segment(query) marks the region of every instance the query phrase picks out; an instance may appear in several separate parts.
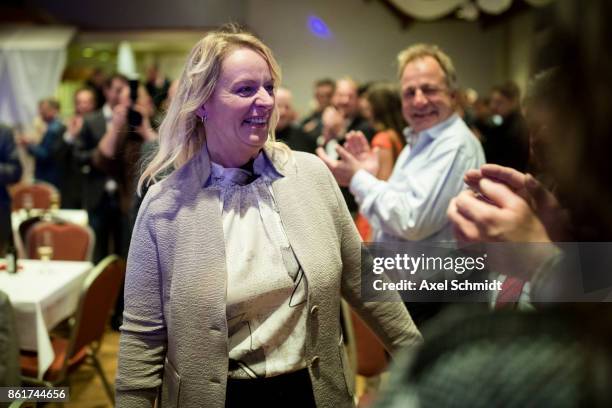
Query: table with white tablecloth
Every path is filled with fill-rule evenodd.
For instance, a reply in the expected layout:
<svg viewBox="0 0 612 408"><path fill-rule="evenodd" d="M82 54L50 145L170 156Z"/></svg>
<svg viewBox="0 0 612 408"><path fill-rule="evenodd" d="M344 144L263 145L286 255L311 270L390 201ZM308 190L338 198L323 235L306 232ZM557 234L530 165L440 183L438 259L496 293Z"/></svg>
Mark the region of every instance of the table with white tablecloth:
<svg viewBox="0 0 612 408"><path fill-rule="evenodd" d="M9 297L14 310L20 348L24 350L37 351L39 365L37 378L41 379L55 357L48 331L53 328L60 322L74 314L78 305L79 298L84 281L92 266L90 262L56 261L20 260L17 274L9 274L4 270L0 270L0 290L4 291Z"/></svg>

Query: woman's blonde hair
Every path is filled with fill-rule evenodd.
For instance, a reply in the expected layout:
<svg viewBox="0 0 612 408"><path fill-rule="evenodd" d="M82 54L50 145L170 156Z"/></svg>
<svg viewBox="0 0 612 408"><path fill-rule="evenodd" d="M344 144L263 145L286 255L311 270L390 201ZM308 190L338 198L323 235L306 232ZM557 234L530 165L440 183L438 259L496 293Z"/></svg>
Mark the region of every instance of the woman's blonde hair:
<svg viewBox="0 0 612 408"><path fill-rule="evenodd" d="M280 68L268 47L252 34L245 31L235 24L230 24L208 34L193 47L180 77L176 93L168 108L166 115L159 128L159 148L139 179L137 190L140 195L143 187L156 182L160 176L183 165L199 152L205 143L206 135L204 126L196 111L210 98L214 91L220 76L222 63L229 54L238 48L248 48L260 54L268 64L274 83L275 90L280 85L281 75ZM288 152L288 147L275 141L274 131L278 118L276 106L269 122L269 136L266 145L274 149Z"/></svg>

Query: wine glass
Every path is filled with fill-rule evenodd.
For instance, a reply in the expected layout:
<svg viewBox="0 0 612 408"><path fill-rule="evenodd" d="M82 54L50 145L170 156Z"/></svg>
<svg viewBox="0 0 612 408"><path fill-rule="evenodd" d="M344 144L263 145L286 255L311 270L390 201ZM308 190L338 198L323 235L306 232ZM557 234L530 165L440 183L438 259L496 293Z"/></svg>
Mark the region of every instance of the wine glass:
<svg viewBox="0 0 612 408"><path fill-rule="evenodd" d="M43 270L45 271L49 269L49 262L53 256L53 237L51 231L43 231L37 238L37 253L40 260L43 261Z"/></svg>

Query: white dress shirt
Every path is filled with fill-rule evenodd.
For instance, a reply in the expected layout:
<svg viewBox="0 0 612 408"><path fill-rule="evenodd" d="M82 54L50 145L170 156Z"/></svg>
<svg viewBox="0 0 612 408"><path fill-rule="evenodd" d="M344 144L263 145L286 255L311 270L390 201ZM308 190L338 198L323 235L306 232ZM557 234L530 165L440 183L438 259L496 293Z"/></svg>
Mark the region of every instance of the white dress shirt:
<svg viewBox="0 0 612 408"><path fill-rule="evenodd" d="M469 169L479 168L485 162L483 150L479 142L460 117L455 114L446 120L416 135L407 128L404 133L408 143L398 157L391 175L387 181L380 180L364 170L359 170L351 180L350 189L360 207L360 211L367 219L373 230L373 242L396 241L446 242L453 241L453 235L446 213L450 200L465 188L463 180L465 172Z"/></svg>
<svg viewBox="0 0 612 408"><path fill-rule="evenodd" d="M212 162L211 176L205 188L219 189L227 260L227 288L226 313L228 325L229 377L239 379L268 377L291 372L305 367L304 344L306 337L306 306L307 284L305 276L289 243L272 193L271 184L275 179L282 177L268 160L264 153L260 153L253 164L253 173L239 168L225 168Z"/></svg>

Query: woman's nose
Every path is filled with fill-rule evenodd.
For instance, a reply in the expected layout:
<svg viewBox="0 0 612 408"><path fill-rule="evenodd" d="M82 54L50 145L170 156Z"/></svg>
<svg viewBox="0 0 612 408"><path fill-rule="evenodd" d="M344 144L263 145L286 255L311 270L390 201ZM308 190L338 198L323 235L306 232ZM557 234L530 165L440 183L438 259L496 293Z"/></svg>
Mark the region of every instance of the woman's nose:
<svg viewBox="0 0 612 408"><path fill-rule="evenodd" d="M275 100L274 98L274 94L270 94L268 90L263 87L261 88L260 88L256 96L255 103L259 106L260 106L268 108L272 108L274 105Z"/></svg>

